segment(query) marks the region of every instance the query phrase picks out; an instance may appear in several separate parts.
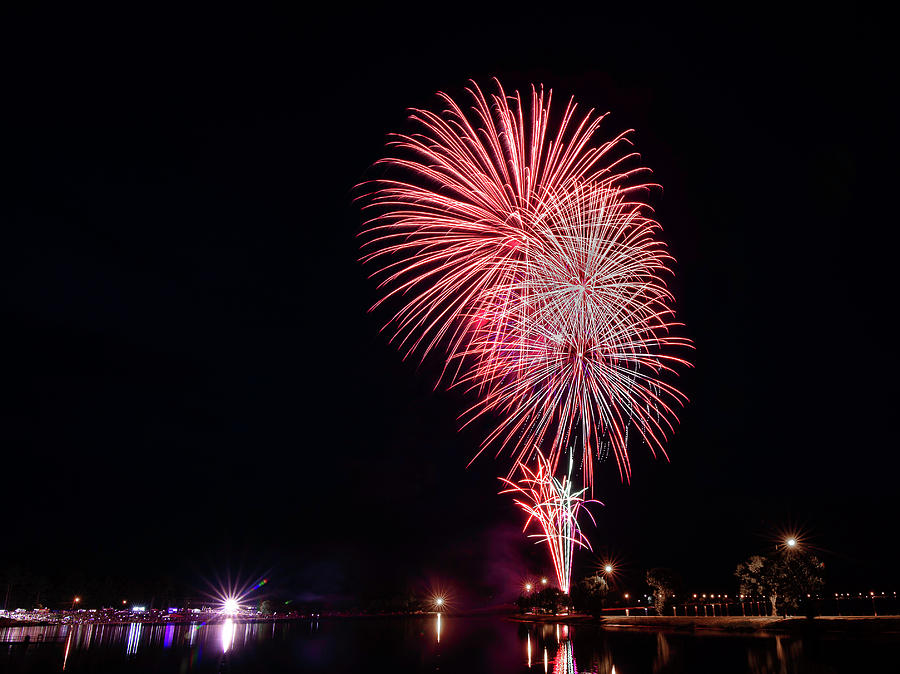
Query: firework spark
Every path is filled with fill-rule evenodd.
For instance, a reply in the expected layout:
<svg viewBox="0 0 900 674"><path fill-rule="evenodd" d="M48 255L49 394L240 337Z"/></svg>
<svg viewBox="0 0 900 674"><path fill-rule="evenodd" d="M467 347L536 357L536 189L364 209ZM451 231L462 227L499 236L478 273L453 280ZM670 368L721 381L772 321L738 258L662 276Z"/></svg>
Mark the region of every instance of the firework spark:
<svg viewBox="0 0 900 674"><path fill-rule="evenodd" d="M581 530L577 519L580 511L583 507L593 519L588 509L584 507L587 503L599 503L599 501L584 498L585 488L575 491L571 477L573 462L570 456L568 473L560 480L554 477L550 463L541 453L537 452L537 469L533 470L522 464L518 464L521 475L517 483L505 478L499 478L508 488L499 493L514 493L520 496L513 501L528 515L525 530L535 519L543 531L530 536L548 544L556 575L559 589L565 594L569 594L573 554L576 547L590 548L590 543Z"/></svg>

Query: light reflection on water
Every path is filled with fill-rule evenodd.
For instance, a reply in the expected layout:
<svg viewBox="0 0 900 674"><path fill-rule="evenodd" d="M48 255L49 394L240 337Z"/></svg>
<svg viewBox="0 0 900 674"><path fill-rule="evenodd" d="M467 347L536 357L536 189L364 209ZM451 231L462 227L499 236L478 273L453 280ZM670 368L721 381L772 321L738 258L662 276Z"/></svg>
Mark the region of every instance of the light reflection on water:
<svg viewBox="0 0 900 674"><path fill-rule="evenodd" d="M773 673L882 671L894 664L889 655L896 644L887 637L814 637L759 635L710 635L640 630L602 630L589 625L513 623L500 617L464 618L438 614L421 618L339 619L268 623L247 623L229 619L206 624L145 624L18 627L0 629L0 671L119 672L123 671L190 672L259 670L261 664L269 671L354 672L371 670L374 662L377 671L458 673L503 672L570 674L663 674L729 672L753 674ZM33 666L41 658L51 666ZM27 635L30 644L19 647Z"/></svg>
<svg viewBox="0 0 900 674"><path fill-rule="evenodd" d="M227 653L233 646L235 637L235 626L232 619L228 618L220 627L222 651L223 653Z"/></svg>
<svg viewBox="0 0 900 674"><path fill-rule="evenodd" d="M143 623L131 623L128 628L126 651L127 656L136 654L140 643L140 638L143 626Z"/></svg>

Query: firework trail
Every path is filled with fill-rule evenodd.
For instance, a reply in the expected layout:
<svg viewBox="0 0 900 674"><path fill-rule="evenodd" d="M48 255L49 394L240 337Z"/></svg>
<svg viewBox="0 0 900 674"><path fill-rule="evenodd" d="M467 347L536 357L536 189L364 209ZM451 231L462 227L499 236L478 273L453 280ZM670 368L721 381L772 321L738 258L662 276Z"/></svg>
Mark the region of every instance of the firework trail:
<svg viewBox="0 0 900 674"><path fill-rule="evenodd" d="M581 530L577 520L579 512L587 503L600 503L594 499L584 500L585 488L575 491L571 477L573 462L570 456L568 473L560 480L555 477L549 461L538 451L536 455L537 468L533 470L522 464L518 464L521 475L517 483L505 478L499 478L509 487L499 493L515 493L518 497L513 500L528 516L525 526L526 531L533 520L537 521L543 533L530 535L547 543L551 554L559 589L565 594L569 594L573 555L576 547L590 548L590 543ZM592 518L588 509L584 508Z"/></svg>
<svg viewBox="0 0 900 674"><path fill-rule="evenodd" d="M668 352L689 343L671 334L676 325L664 280L671 259L655 236L658 227L636 195L649 186L634 179L644 168L625 170L622 163L637 155L615 151L626 139L624 133L602 144L594 141L603 116L579 112L571 99L555 123L550 112L552 94L533 88L529 108L517 92L508 97L497 81L497 93L486 97L474 82L467 91L472 105L467 110L442 93L443 113L412 110L416 133L394 136L389 145L396 155L380 162L385 175L365 185L365 210L371 214L364 226L363 261L376 264L382 301L400 306L388 326L404 355L445 351L444 377L477 393L468 422L490 411L501 419L480 450L493 443L509 450L515 459L509 478L545 442L550 473L554 472L564 449L581 436L585 485L593 483L593 460L605 435L614 451L622 480L630 479L626 430L633 424L654 452L661 451L684 397L662 378L687 361Z"/></svg>

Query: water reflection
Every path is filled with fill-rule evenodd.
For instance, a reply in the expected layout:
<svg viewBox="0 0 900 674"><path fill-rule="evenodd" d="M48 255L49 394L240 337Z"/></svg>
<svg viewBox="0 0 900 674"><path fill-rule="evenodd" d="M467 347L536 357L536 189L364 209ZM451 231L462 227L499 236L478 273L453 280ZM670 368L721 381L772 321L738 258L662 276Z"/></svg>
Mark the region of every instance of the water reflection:
<svg viewBox="0 0 900 674"><path fill-rule="evenodd" d="M759 648L748 651L748 669L751 674L793 674L803 670L804 652L802 640L788 637L775 636L773 645L769 644L769 648Z"/></svg>
<svg viewBox="0 0 900 674"><path fill-rule="evenodd" d="M654 674L659 674L667 669L672 658L670 646L665 634L661 633L657 633L657 649L656 656L653 663L653 670Z"/></svg>
<svg viewBox="0 0 900 674"><path fill-rule="evenodd" d="M138 648L140 641L140 637L143 626L143 623L132 623L129 625L126 644L126 655L131 656L137 653Z"/></svg>
<svg viewBox="0 0 900 674"><path fill-rule="evenodd" d="M233 620L229 617L221 626L220 636L223 653L227 653L234 645L235 633L235 626Z"/></svg>
<svg viewBox="0 0 900 674"><path fill-rule="evenodd" d="M708 634L606 629L584 624L546 623L538 624L512 623L501 617L467 618L434 615L420 618L386 619L332 619L253 623L232 619L206 624L53 625L0 628L0 671L63 671L67 674L121 672L124 658L140 657L142 671L167 672L215 671L216 661L227 669L261 671L366 671L375 652L382 669L403 672L434 672L439 667L441 674L534 673L542 671L546 674L667 674L711 674L726 671L738 674L797 674L810 671L849 672L890 670L892 641L886 636L829 636Z"/></svg>
<svg viewBox="0 0 900 674"><path fill-rule="evenodd" d="M572 642L567 640L560 643L554 663L554 674L577 674Z"/></svg>
<svg viewBox="0 0 900 674"><path fill-rule="evenodd" d="M63 660L62 669L65 670L68 659L70 649L71 645L72 634L71 629L67 635Z"/></svg>

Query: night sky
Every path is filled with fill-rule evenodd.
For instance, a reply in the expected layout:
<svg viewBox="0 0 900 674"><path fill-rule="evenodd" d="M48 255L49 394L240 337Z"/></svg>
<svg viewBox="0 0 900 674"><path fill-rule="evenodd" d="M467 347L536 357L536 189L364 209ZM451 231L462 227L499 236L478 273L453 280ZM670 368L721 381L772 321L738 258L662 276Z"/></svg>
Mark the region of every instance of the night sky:
<svg viewBox="0 0 900 674"><path fill-rule="evenodd" d="M382 154L386 133L408 129L406 107L436 107L438 89L459 96L470 77L485 85L496 75L509 91L539 83L609 115L605 135L633 128L635 145L663 188L649 197L677 262L673 287L697 365L679 381L690 398L665 463L635 443L632 485L622 486L612 463L596 485L598 529L586 528L599 553L609 551L637 578L648 566L672 566L698 591L733 591L735 564L774 545L776 531L801 526L826 564L829 591L896 590L898 458L895 425L897 350L894 343L896 182L893 50L884 17L759 9L708 13L681 8L540 15L513 8L471 11L446 5L447 16L403 10L198 9L112 8L92 12L26 3L3 11L0 128L2 367L0 398L2 523L0 556L65 583L71 574L174 578L192 588L218 573L267 574L285 595L338 601L441 584L475 604L512 598L525 571L550 572L543 551L520 535L521 517L496 481L509 464L486 457L465 468L483 435L478 428L458 432L457 416L471 403L461 392L435 391L436 363L405 362L380 331L390 314L368 311L377 293L358 261L359 212L352 191ZM590 568L593 557L580 554L577 572Z"/></svg>

